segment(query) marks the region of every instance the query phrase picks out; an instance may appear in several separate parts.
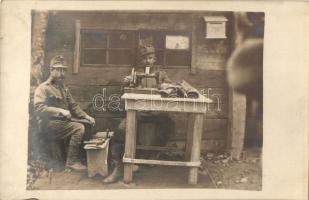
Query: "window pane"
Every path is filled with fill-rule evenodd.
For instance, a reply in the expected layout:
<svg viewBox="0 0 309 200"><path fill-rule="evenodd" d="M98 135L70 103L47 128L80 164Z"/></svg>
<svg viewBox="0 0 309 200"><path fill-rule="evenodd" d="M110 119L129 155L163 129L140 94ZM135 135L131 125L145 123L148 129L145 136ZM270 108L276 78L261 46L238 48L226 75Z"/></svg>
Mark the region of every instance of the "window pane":
<svg viewBox="0 0 309 200"><path fill-rule="evenodd" d="M167 51L166 54L166 65L175 66L190 66L191 64L191 60L190 53L187 51Z"/></svg>
<svg viewBox="0 0 309 200"><path fill-rule="evenodd" d="M164 35L162 33L156 32L153 34L154 40L154 44L153 44L156 50L157 49L162 49L164 48L165 38L164 40Z"/></svg>
<svg viewBox="0 0 309 200"><path fill-rule="evenodd" d="M84 53L84 60L83 64L106 64L106 50L85 50Z"/></svg>
<svg viewBox="0 0 309 200"><path fill-rule="evenodd" d="M133 58L134 58L133 54L131 50L110 50L109 53L109 64L121 64L126 65L124 64L131 65L133 62Z"/></svg>
<svg viewBox="0 0 309 200"><path fill-rule="evenodd" d="M85 48L106 48L107 46L107 33L101 32L85 32L83 35L83 43Z"/></svg>
<svg viewBox="0 0 309 200"><path fill-rule="evenodd" d="M153 45L155 49L163 49L164 47L164 34L159 32L142 32L141 34L140 32L139 45L149 45L149 44Z"/></svg>
<svg viewBox="0 0 309 200"><path fill-rule="evenodd" d="M114 32L110 33L110 40L109 47L112 48L132 48L133 46L133 35L129 33L125 32Z"/></svg>
<svg viewBox="0 0 309 200"><path fill-rule="evenodd" d="M155 65L163 65L163 52L161 51L157 51L156 54L156 60Z"/></svg>

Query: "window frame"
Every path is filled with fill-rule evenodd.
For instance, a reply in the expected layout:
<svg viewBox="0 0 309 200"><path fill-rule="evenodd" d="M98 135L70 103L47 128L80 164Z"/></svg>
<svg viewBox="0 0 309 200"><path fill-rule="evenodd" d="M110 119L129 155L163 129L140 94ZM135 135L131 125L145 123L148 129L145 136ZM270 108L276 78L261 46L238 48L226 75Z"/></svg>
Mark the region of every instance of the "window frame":
<svg viewBox="0 0 309 200"><path fill-rule="evenodd" d="M185 69L192 70L192 63L193 55L192 46L193 40L191 31L187 31L155 30L136 30L114 29L108 29L100 27L81 27L78 19L76 25L76 38L73 73L77 74L79 70L77 69L80 67L84 68L88 67L103 68L127 68L136 66L138 64L136 60L137 50L140 34L143 32L153 33L157 32L164 35L164 49L156 49L156 52L159 51L164 52L162 64L156 64L156 66L160 66L164 69ZM83 64L84 54L82 40L83 42L83 36L82 31L95 31L111 33L114 32L126 32L131 33L133 38L133 42L131 50L134 57L132 64ZM166 52L171 52L173 51L184 51L188 52L190 58L189 65L166 65ZM185 36L189 38L189 50L177 49L166 49L166 35ZM108 50L129 50L129 48L105 48ZM109 42L108 38L106 42Z"/></svg>
<svg viewBox="0 0 309 200"><path fill-rule="evenodd" d="M130 67L134 66L135 62L133 60L132 64L113 64L109 63L110 56L109 58L110 51L122 50L131 51L131 52L135 57L136 49L136 37L134 31L130 30L111 30L100 28L82 28L80 31L81 36L80 39L81 46L80 53L80 67L103 67L101 68L108 67ZM107 37L106 41L107 43L105 48L94 48L88 47L88 49L99 50L105 50L106 52L106 63L102 64L103 63L95 64L84 63L84 56L85 52L83 33L85 33L86 32L94 32L107 33ZM114 32L124 32L128 33L132 35L133 39L132 43L133 43L131 48L119 48L109 47L110 39L110 35Z"/></svg>

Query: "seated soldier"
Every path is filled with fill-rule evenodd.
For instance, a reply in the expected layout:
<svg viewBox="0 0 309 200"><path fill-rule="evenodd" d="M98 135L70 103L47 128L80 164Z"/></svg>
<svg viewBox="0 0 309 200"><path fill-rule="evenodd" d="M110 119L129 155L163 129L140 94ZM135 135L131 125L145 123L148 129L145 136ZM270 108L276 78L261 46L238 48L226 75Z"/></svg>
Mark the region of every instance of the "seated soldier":
<svg viewBox="0 0 309 200"><path fill-rule="evenodd" d="M164 145L168 140L169 134L172 128L172 121L166 113L147 112L143 112L137 114L139 130L142 130L142 133L137 133L139 134L138 141L141 145ZM158 78L148 77L144 77L140 79L135 83L134 87L139 88L159 88L162 83L171 83L171 82L165 71L160 70L159 67L154 67L154 63L156 62L155 50L153 46L149 45L150 46L141 46L139 49L139 53L141 64L142 66L136 69L137 73L156 74ZM119 125L118 129L115 134L111 142L110 151L110 155L113 162L115 166L113 171L108 177L103 180L104 183L111 183L116 181L122 174L123 168L122 159L124 152L124 144L126 120L124 118ZM124 86L128 86L132 83L133 77L130 75L124 78ZM151 122L154 126L143 127L143 122ZM137 167L135 165L135 170Z"/></svg>
<svg viewBox="0 0 309 200"><path fill-rule="evenodd" d="M65 64L63 56L55 56L50 63L50 76L46 81L39 85L34 94L34 108L39 120L39 125L44 135L49 139L59 141L69 140L69 144L66 162L66 167L77 171L86 170L85 166L81 164L79 156L80 151L80 147L85 130L84 125L80 123L70 121L71 117L74 117L88 120L91 124L95 124L95 120L84 112L75 101L68 89L63 83L67 67Z"/></svg>

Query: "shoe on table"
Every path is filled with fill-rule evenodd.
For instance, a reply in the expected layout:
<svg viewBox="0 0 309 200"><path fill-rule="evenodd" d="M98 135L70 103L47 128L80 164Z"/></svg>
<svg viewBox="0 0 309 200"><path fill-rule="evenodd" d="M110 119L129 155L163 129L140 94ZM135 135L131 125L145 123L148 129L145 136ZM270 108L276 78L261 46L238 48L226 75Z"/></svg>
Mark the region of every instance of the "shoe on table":
<svg viewBox="0 0 309 200"><path fill-rule="evenodd" d="M66 168L70 169L74 171L84 171L88 168L82 164L80 163L82 162L75 162L73 163L68 163L66 164Z"/></svg>

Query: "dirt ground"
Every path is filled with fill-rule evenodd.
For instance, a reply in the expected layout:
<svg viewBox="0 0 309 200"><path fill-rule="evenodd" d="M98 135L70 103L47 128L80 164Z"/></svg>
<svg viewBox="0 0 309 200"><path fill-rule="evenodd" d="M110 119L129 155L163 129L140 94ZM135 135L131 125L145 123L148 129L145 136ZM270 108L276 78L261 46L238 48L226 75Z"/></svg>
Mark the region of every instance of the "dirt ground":
<svg viewBox="0 0 309 200"><path fill-rule="evenodd" d="M54 189L70 190L79 189L79 190L102 189L140 189L163 188L217 188L228 189L251 190L262 190L261 148L253 148L244 151L244 155L242 159L237 161L232 159L226 154L222 154L216 155L212 153L208 153L201 157L202 165L199 170L198 185L187 185L188 169L183 167L159 166L153 166L141 165L139 171L134 174L134 182L130 184L123 183L122 180L112 184L103 184L102 181L103 177L99 175L92 178L88 178L87 173L77 172L70 172L62 171L49 173L45 172L40 174L38 179L27 189L42 190L56 190Z"/></svg>
<svg viewBox="0 0 309 200"><path fill-rule="evenodd" d="M212 181L216 186L218 188L230 189L247 190L262 190L262 162L261 157L262 153L260 148L252 148L244 151L243 156L240 160L233 160L227 155L220 155L212 159L210 158L209 154L206 155L206 159L203 166L205 166Z"/></svg>

